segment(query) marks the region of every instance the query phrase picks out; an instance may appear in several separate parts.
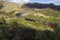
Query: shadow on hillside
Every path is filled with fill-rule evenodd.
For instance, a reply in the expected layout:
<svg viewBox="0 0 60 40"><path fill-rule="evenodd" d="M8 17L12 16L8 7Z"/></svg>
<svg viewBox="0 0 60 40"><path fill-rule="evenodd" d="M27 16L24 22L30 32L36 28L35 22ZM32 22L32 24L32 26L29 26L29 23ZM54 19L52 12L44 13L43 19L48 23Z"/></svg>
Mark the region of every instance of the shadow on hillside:
<svg viewBox="0 0 60 40"><path fill-rule="evenodd" d="M22 28L16 27L18 28L9 28L7 35L6 39L7 37L7 40L60 40L60 27L58 28L54 28L55 30L55 32L52 32L48 30L42 31L38 31L34 29L28 28Z"/></svg>
<svg viewBox="0 0 60 40"><path fill-rule="evenodd" d="M35 40L35 38L34 38L37 33L38 33L35 29L25 28L12 28L11 30L10 28L7 38L7 40ZM13 35L10 35L11 34Z"/></svg>
<svg viewBox="0 0 60 40"><path fill-rule="evenodd" d="M48 31L50 30L46 30L42 31L42 30L37 31L36 29L28 28L25 27L21 25L20 26L16 26L16 25L11 27L11 26L7 28L6 26L1 26L0 24L0 40L60 40L60 27L58 26L52 28L54 28L54 32Z"/></svg>

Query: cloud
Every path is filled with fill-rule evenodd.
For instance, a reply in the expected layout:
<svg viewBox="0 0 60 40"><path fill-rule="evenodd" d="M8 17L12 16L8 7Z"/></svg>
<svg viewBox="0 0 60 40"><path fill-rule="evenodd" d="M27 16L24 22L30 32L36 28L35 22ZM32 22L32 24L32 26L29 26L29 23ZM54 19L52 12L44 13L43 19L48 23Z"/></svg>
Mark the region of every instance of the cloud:
<svg viewBox="0 0 60 40"><path fill-rule="evenodd" d="M60 0L48 0L48 3L52 3L59 2Z"/></svg>
<svg viewBox="0 0 60 40"><path fill-rule="evenodd" d="M60 0L9 0L7 1L14 2L19 3L19 4L23 3L34 2L45 3L55 3L55 4L59 2L60 4Z"/></svg>
<svg viewBox="0 0 60 40"><path fill-rule="evenodd" d="M11 2L22 3L30 1L31 0L7 0ZM50 3L59 2L60 0L47 0L46 1L45 4L46 2ZM39 1L37 0L34 1ZM40 1L42 1L43 0L40 0ZM43 1L44 2L45 0ZM32 0L32 1L33 1L33 0Z"/></svg>
<svg viewBox="0 0 60 40"><path fill-rule="evenodd" d="M20 3L28 2L30 0L8 0L9 2L13 2Z"/></svg>

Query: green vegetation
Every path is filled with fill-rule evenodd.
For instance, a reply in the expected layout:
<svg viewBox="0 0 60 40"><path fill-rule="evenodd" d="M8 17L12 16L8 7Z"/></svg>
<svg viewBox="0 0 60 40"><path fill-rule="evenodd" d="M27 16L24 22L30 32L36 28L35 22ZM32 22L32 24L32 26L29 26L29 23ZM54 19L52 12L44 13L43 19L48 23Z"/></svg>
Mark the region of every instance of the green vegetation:
<svg viewBox="0 0 60 40"><path fill-rule="evenodd" d="M47 7L46 9L34 9L34 10L31 10L30 8L24 8L24 9L23 8L20 8L20 5L19 4L15 4L15 3L4 4L3 6L4 6L3 8L0 9L0 40L60 40L60 11L54 10L53 9L48 9ZM24 12L26 13L26 12L29 12L33 14L29 14L25 16L19 16L19 17L13 16L18 13L17 13L22 12L23 14ZM26 20L26 18L30 19L30 20ZM11 6L11 5L14 5L14 6ZM32 19L30 19L31 17ZM34 22L33 20L35 20ZM51 24L49 24L50 22ZM19 11L19 10L21 10ZM34 19L32 20L32 19ZM16 6L17 5L17 6ZM11 8L10 8L11 7Z"/></svg>

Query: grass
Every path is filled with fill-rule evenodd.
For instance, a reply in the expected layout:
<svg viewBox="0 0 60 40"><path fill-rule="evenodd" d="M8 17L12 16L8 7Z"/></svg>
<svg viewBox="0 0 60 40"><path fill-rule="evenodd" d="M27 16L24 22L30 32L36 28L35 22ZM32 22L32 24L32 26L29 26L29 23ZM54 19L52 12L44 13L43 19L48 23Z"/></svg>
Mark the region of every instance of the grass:
<svg viewBox="0 0 60 40"><path fill-rule="evenodd" d="M21 10L20 13L21 11L23 12L27 12L28 9L28 12L30 12L31 11L31 13L33 13L33 14L30 14L23 17L22 16L16 17L14 16L16 10L15 9L13 10L11 8L8 8L10 5L14 5L14 4L11 4L9 3L8 5L9 5L8 7L6 7L7 8L4 12L4 9L5 7L1 9L0 9L0 13L1 15L0 15L0 40L15 40L16 38L17 40L60 40L60 11L57 11L57 10L52 10L52 9L49 9L47 8L47 9L39 9L39 10L36 10L34 9L33 11L30 9L27 8L27 10L24 9L24 10L22 11L22 8L20 10ZM49 23L51 22L51 23L54 23L55 26L54 27L48 26ZM34 21L30 21L30 20L25 20L26 18L31 18L36 21L35 22ZM7 13L6 11L12 11ZM17 10L19 12L19 10ZM9 9L9 10L6 10ZM16 4L16 5L18 5ZM7 5L6 5L7 6ZM13 7L12 7L13 8ZM16 7L15 7L16 8ZM18 8L17 8L18 9ZM10 9L11 9L11 10ZM3 11L2 11L3 10ZM15 11L14 11L15 10Z"/></svg>

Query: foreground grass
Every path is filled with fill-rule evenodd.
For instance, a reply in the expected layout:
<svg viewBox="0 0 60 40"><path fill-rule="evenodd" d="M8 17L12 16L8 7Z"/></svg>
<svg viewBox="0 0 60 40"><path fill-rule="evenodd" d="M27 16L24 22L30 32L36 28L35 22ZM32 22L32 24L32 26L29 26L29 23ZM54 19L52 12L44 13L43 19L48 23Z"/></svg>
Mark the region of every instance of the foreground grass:
<svg viewBox="0 0 60 40"><path fill-rule="evenodd" d="M60 40L60 11L56 11L48 9L42 10L32 10L34 11L31 10L32 13L35 13L33 14L22 17L21 16L17 17L14 16L16 10L14 11L12 11L12 9L10 8L8 8L13 12L11 12L7 13L4 11L0 11L0 40ZM26 20L26 18L34 18L32 19L36 21L34 22L35 21ZM54 26L48 26L49 23L54 23ZM28 9L24 11L24 12L28 10L30 13L30 10ZM8 9L6 6L7 9L6 10ZM18 5L18 7L19 7L19 6ZM5 8L6 7L4 7L4 8ZM14 8L15 8L15 7L14 6ZM18 10L18 9L17 8L17 10Z"/></svg>

